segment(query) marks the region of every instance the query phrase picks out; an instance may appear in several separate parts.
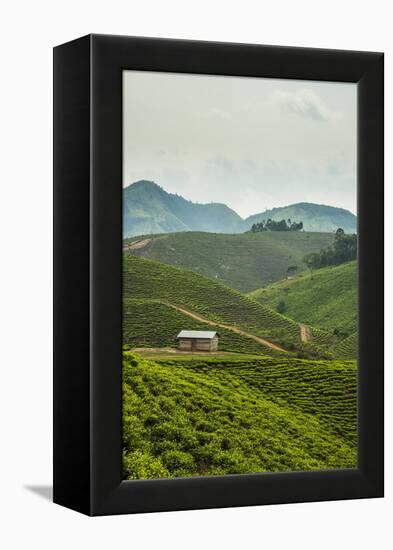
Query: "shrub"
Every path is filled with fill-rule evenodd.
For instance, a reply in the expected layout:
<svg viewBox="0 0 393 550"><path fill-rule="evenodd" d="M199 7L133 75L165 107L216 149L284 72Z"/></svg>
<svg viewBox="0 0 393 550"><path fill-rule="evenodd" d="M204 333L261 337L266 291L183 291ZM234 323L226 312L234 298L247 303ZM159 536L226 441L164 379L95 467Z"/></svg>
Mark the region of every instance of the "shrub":
<svg viewBox="0 0 393 550"><path fill-rule="evenodd" d="M178 450L164 452L162 456L162 460L167 469L173 472L177 470L191 469L194 465L194 461L193 457L189 454Z"/></svg>
<svg viewBox="0 0 393 550"><path fill-rule="evenodd" d="M160 418L155 414L151 414L144 419L144 424L146 427L150 427L159 423L160 422Z"/></svg>
<svg viewBox="0 0 393 550"><path fill-rule="evenodd" d="M283 314L286 310L287 308L284 300L280 300L277 305L276 307L276 311L281 314Z"/></svg>
<svg viewBox="0 0 393 550"><path fill-rule="evenodd" d="M123 468L125 476L129 479L153 479L166 477L170 477L169 471L162 465L161 461L148 453L137 450L135 452L129 453L123 455Z"/></svg>
<svg viewBox="0 0 393 550"><path fill-rule="evenodd" d="M214 426L210 423L208 421L202 420L203 421L199 421L196 425L196 429L199 431L204 432L213 432L214 430Z"/></svg>
<svg viewBox="0 0 393 550"><path fill-rule="evenodd" d="M274 358L235 358L188 359L151 361L130 357L125 353L123 396L124 477L128 479L146 479L201 475L216 475L273 471L319 469L356 466L357 411L356 402L356 363L347 361L330 361L299 359L289 356ZM159 397L153 395L152 389L157 387L161 389ZM355 337L343 344L350 346ZM310 347L304 343L304 354ZM129 363L133 360L137 362L136 366Z"/></svg>

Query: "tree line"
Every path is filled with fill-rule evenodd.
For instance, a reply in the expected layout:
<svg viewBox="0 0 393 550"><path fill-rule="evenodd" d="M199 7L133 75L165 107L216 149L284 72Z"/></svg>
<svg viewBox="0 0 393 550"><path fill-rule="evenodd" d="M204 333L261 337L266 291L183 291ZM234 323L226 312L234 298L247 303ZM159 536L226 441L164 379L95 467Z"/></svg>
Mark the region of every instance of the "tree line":
<svg viewBox="0 0 393 550"><path fill-rule="evenodd" d="M351 261L357 258L357 234L352 234L346 235L343 229L339 228L336 232L333 244L333 246L321 250L317 253L311 253L304 256L303 261L310 269L317 269L333 265L337 265L342 263Z"/></svg>
<svg viewBox="0 0 393 550"><path fill-rule="evenodd" d="M247 233L250 232L254 233L266 231L299 231L303 229L303 222L292 222L291 219L286 220L284 219L277 221L273 220L269 218L267 221L263 220L260 222L253 224L251 228Z"/></svg>

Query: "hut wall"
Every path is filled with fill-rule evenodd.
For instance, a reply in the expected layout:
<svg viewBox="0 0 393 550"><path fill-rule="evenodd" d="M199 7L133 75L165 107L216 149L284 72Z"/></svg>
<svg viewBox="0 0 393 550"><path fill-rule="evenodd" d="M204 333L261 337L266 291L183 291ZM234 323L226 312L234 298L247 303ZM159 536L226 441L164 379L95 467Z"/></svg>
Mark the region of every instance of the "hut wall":
<svg viewBox="0 0 393 550"><path fill-rule="evenodd" d="M178 348L184 351L217 351L218 347L218 338L216 337L212 339L193 339L195 338L189 339L181 338L179 339Z"/></svg>
<svg viewBox="0 0 393 550"><path fill-rule="evenodd" d="M198 351L211 351L211 340L209 339L196 339L195 341L195 345L194 349L195 349Z"/></svg>
<svg viewBox="0 0 393 550"><path fill-rule="evenodd" d="M183 350L188 351L192 350L192 340L190 339L179 339L179 349Z"/></svg>
<svg viewBox="0 0 393 550"><path fill-rule="evenodd" d="M217 351L218 349L218 339L219 338L215 337L211 340L210 349L212 351Z"/></svg>

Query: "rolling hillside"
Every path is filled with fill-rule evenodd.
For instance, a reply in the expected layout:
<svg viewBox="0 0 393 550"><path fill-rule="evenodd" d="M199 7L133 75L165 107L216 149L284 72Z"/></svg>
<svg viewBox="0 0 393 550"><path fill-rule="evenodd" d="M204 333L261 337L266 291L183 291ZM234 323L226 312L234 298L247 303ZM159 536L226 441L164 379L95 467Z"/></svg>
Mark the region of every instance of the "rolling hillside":
<svg viewBox="0 0 393 550"><path fill-rule="evenodd" d="M234 235L194 232L184 232L155 236L147 238L141 237L124 240L124 246L128 253L159 261L167 264L186 268L242 292L249 292L267 284L284 278L289 265L297 265L299 270L305 269L302 259L305 254L316 252L332 244L335 235L326 233L280 232L247 233Z"/></svg>
<svg viewBox="0 0 393 550"><path fill-rule="evenodd" d="M250 229L252 224L268 218L278 220L290 218L297 222L303 221L305 231L322 232L334 232L338 227L342 227L347 233L356 232L356 216L346 210L331 206L319 205L311 203L301 203L265 211L243 219L233 210L223 203L210 203L204 204L194 203L178 195L169 193L152 181L141 180L123 188L123 233L125 237L146 234L168 233L182 231L201 231L223 233L242 233Z"/></svg>
<svg viewBox="0 0 393 550"><path fill-rule="evenodd" d="M354 333L337 344L333 350L334 355L338 358L347 360L348 359L355 359L358 354L358 333L356 332Z"/></svg>
<svg viewBox="0 0 393 550"><path fill-rule="evenodd" d="M248 217L245 222L250 228L252 224L260 222L263 220L271 219L277 221L291 219L293 223L303 221L304 230L308 232L335 232L338 228L342 228L347 233L357 233L357 217L349 211L344 209L325 205L321 205L310 203L298 203L289 206L276 208Z"/></svg>
<svg viewBox="0 0 393 550"><path fill-rule="evenodd" d="M157 300L143 300L125 299L123 303L123 341L126 346L132 348L173 348L177 346L176 335L186 326L188 330L206 330L206 324L188 317L164 303ZM277 351L254 340L221 327L215 327L219 333L220 351L250 354L277 355Z"/></svg>
<svg viewBox="0 0 393 550"><path fill-rule="evenodd" d="M215 203L199 204L188 201L180 196L168 193L154 182L141 180L123 189L123 236L128 237L134 235L198 230L202 231L234 233L243 231L243 220L239 215L224 204Z"/></svg>
<svg viewBox="0 0 393 550"><path fill-rule="evenodd" d="M129 299L149 301L157 300L163 303L184 308L213 322L221 323L242 328L257 336L276 342L280 341L295 342L299 341L299 328L297 324L249 298L221 284L187 270L170 266L155 261L124 254L123 259L123 290L125 305ZM192 321L185 317L184 322L188 325Z"/></svg>
<svg viewBox="0 0 393 550"><path fill-rule="evenodd" d="M214 475L356 467L356 368L351 362L327 362L266 358L249 362L221 360L152 362L126 352L123 365L123 455L124 475L125 479L144 479L202 475Z"/></svg>
<svg viewBox="0 0 393 550"><path fill-rule="evenodd" d="M214 326L219 333L223 332L223 346L230 351L240 351L246 353L271 354L274 346L283 349L278 351L303 353L309 356L315 357L325 356L330 347L338 342L333 335L320 331L315 333L311 343L301 342L299 324L248 297L221 284L185 269L169 266L155 261L124 254L123 259L123 321L124 343L137 347L150 347L175 344L176 330L197 328L208 323Z"/></svg>
<svg viewBox="0 0 393 550"><path fill-rule="evenodd" d="M356 330L357 324L357 261L313 271L312 275L308 272L301 274L290 280L284 280L252 292L248 296L275 310L281 302L281 311L287 316L299 322L323 329L330 332L336 329L341 334L351 334Z"/></svg>

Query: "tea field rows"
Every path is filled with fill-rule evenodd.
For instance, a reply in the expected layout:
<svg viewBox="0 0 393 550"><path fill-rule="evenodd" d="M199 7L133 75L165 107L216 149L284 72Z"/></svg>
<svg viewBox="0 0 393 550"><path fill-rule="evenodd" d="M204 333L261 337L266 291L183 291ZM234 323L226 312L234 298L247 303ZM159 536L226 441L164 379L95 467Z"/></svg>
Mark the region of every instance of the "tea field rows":
<svg viewBox="0 0 393 550"><path fill-rule="evenodd" d="M273 232L229 234L200 232L182 232L167 234L139 236L124 240L124 247L135 241L146 241L146 246L129 251L133 254L178 267L189 269L208 278L224 284L229 287L244 292L249 292L270 283L285 278L288 266L296 264L300 272L306 268L301 259L308 253L315 252L332 244L334 237L334 233L290 232Z"/></svg>
<svg viewBox="0 0 393 550"><path fill-rule="evenodd" d="M156 300L184 308L213 322L222 323L243 329L247 332L288 348L300 344L300 338L299 325L292 320L260 304L256 301L219 283L210 280L185 269L177 268L146 259L125 254L123 260L123 286L124 304L129 304L125 310L130 319L132 312L129 300ZM163 315L161 324L164 325L167 314L161 309ZM316 335L314 344L319 345L320 335ZM189 324L189 319L184 319L184 323ZM333 342L334 338L324 334Z"/></svg>
<svg viewBox="0 0 393 550"><path fill-rule="evenodd" d="M285 471L356 467L356 399L353 391L356 384L356 371L352 364L335 362L330 368L323 362L276 358L262 358L246 363L237 360L203 361L184 361L179 358L173 361L153 362L125 352L123 369L123 460L125 477L131 479Z"/></svg>
<svg viewBox="0 0 393 550"><path fill-rule="evenodd" d="M349 335L356 330L357 320L357 261L347 263L301 274L289 280L286 279L251 292L249 296L266 306L275 310L279 307L281 312L297 322L304 323L332 333L333 330L340 333Z"/></svg>

